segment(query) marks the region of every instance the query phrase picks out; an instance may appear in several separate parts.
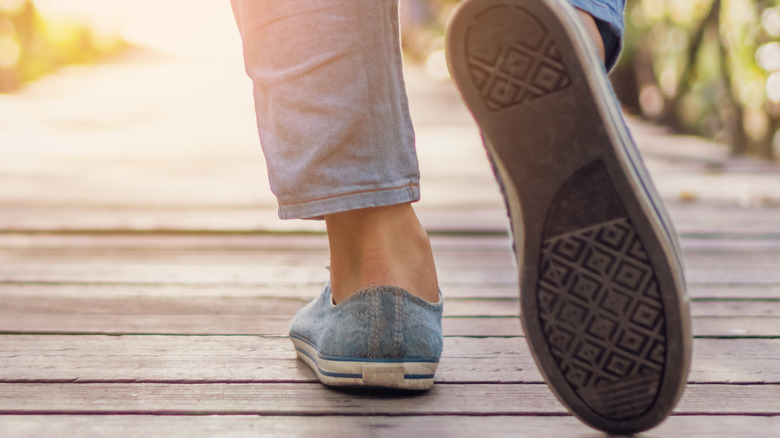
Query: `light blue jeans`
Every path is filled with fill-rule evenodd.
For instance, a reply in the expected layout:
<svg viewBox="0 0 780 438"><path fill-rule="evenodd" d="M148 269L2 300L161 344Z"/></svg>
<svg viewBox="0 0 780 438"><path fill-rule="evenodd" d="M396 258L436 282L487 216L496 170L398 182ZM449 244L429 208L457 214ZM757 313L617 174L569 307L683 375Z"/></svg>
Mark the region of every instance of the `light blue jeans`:
<svg viewBox="0 0 780 438"><path fill-rule="evenodd" d="M398 9L398 0L231 0L243 44L246 70L253 83L259 137L267 163L271 189L278 199L280 219L318 218L330 213L418 201L420 196L418 165L402 70ZM617 59L622 41L624 0L567 0L573 5L590 13L597 19L607 51L607 63L610 68Z"/></svg>

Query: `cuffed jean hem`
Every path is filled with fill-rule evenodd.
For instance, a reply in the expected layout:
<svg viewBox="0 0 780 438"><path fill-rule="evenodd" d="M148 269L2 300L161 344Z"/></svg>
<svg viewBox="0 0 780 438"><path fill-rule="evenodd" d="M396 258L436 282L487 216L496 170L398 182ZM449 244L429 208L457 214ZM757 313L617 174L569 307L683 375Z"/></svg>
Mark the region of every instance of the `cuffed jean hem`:
<svg viewBox="0 0 780 438"><path fill-rule="evenodd" d="M347 193L340 195L297 203L284 204L280 202L278 212L280 219L322 219L324 215L365 208L386 206L420 201L420 189L418 183L409 183L403 186L387 188L372 189Z"/></svg>
<svg viewBox="0 0 780 438"><path fill-rule="evenodd" d="M610 71L616 63L622 50L625 27L624 18L625 0L566 0L574 7L583 10L595 18L598 29L601 35L605 50L605 66L607 71Z"/></svg>

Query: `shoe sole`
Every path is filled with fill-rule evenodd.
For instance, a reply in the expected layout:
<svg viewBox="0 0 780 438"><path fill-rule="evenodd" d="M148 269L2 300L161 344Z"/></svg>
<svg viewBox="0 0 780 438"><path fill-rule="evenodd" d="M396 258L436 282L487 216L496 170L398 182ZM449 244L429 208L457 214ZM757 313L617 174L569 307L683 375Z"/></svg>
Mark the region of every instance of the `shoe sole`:
<svg viewBox="0 0 780 438"><path fill-rule="evenodd" d="M434 375L439 362L431 361L399 361L346 358L325 357L320 354L314 346L302 339L291 337L298 357L314 370L321 383L332 386L388 388L408 390L428 390L434 385Z"/></svg>
<svg viewBox="0 0 780 438"><path fill-rule="evenodd" d="M666 419L684 390L691 352L690 317L676 235L629 134L599 59L575 11L569 5L552 0L468 0L460 5L448 28L446 51L451 74L478 124L507 203L520 273L522 322L531 351L550 388L564 405L586 424L610 433L633 433L648 429Z"/></svg>

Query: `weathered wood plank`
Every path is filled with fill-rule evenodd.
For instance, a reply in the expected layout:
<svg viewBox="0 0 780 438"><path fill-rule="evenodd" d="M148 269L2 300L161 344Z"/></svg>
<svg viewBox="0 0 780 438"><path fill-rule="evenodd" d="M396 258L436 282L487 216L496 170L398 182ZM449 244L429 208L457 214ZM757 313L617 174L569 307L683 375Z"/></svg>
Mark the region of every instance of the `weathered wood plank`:
<svg viewBox="0 0 780 438"><path fill-rule="evenodd" d="M0 296L57 297L107 298L144 297L217 297L258 298L271 297L295 299L310 299L320 293L324 283L308 284L304 283L280 285L233 285L161 284L110 284L70 283L30 283L0 282ZM691 297L697 299L731 299L780 300L780 284L774 285L713 284L701 285L689 285L688 293ZM446 298L516 299L519 294L517 284L495 285L448 284L442 290Z"/></svg>
<svg viewBox="0 0 780 438"><path fill-rule="evenodd" d="M1 285L0 290L0 331L19 333L112 333L191 334L285 334L291 317L311 298L296 290L290 298L233 296L235 290L222 296L168 296L189 292L203 293L201 288L163 287L127 287L87 285L83 287L51 285ZM780 336L780 300L704 300L693 302L694 334L700 336ZM518 300L511 298L463 299L451 297L446 301L444 326L446 335L475 336L517 336L522 334L517 317L519 310ZM214 289L212 293L219 294L222 289Z"/></svg>
<svg viewBox="0 0 780 438"><path fill-rule="evenodd" d="M327 273L322 267L281 265L267 265L260 263L255 265L221 264L194 265L188 264L145 264L137 260L132 264L110 263L98 257L92 260L83 259L73 263L47 263L31 260L23 263L5 262L1 261L0 282L35 282L159 284L270 286L301 284L320 284L327 280ZM685 270L688 284L713 284L780 285L780 269L773 267L743 267L692 267ZM440 284L444 287L455 284L478 287L497 285L513 285L517 283L517 275L514 269L488 267L469 269L439 267Z"/></svg>
<svg viewBox="0 0 780 438"><path fill-rule="evenodd" d="M159 246L115 246L105 247L97 243L93 247L80 245L58 247L36 246L4 248L1 257L4 263L24 263L47 264L89 262L96 260L103 263L120 264L170 264L172 260L179 264L201 265L205 264L236 265L285 265L321 267L328 258L327 248L298 246L298 242L293 241L290 248L284 248L284 236L278 237L279 241L256 247L234 245L231 241L221 246L209 236L204 236L205 244L197 245L177 246L177 241L163 235L160 239ZM780 251L780 247L767 249L742 248L734 241L723 242L721 246L713 246L711 241L699 248L689 248L693 245L703 245L692 241L683 241L683 255L687 267L780 267L780 260L776 259ZM470 247L433 246L438 264L442 267L460 267L472 269L496 268L515 270L508 240L499 249L476 242Z"/></svg>
<svg viewBox="0 0 780 438"><path fill-rule="evenodd" d="M279 248L285 241L276 242L270 247L239 247L206 245L180 248L173 241L170 246L150 247L114 247L104 248L99 245L94 247L30 248L3 248L3 253L0 257L4 264L22 264L27 263L41 265L72 264L77 263L89 264L93 263L167 265L173 261L177 265L299 266L317 268L323 266L328 257L327 250L322 248ZM685 248L683 254L686 266L690 268L780 268L780 247L773 249L743 249L731 241L721 247ZM433 247L439 268L464 268L472 270L495 269L514 271L513 257L508 248L493 249L476 243L472 248L461 248ZM163 242L169 239L164 237Z"/></svg>
<svg viewBox="0 0 780 438"><path fill-rule="evenodd" d="M102 253L115 255L144 253L155 254L177 253L185 255L218 252L239 258L258 256L283 258L292 254L299 255L328 256L328 245L326 234L293 234L281 233L259 234L203 233L177 233L173 230L169 232L153 233L108 233L104 234L74 233L34 233L28 234L0 233L0 248L20 253L36 253L40 256L67 253ZM507 235L466 234L453 236L434 235L430 238L434 252L462 256L473 253L476 248L485 255L503 259L511 256L511 243Z"/></svg>
<svg viewBox="0 0 780 438"><path fill-rule="evenodd" d="M158 314L114 315L107 314L101 315L70 314L64 315L27 314L7 316L0 320L0 332L30 334L38 333L77 334L116 334L221 335L284 335L288 332L290 317L266 317L261 319L251 315L162 315ZM699 317L693 319L693 333L697 336L720 337L780 337L780 318L728 317ZM445 336L465 336L490 337L522 336L522 330L518 318L450 318L443 318L443 329Z"/></svg>
<svg viewBox="0 0 780 438"><path fill-rule="evenodd" d="M291 317L314 296L306 297L212 297L122 296L118 297L36 296L21 296L6 294L0 287L0 318L31 314L46 315L66 315L70 314L87 315L151 315L249 315L259 318L268 316L277 317ZM763 300L736 299L732 300L694 300L691 305L691 312L694 317L780 317L780 300ZM520 314L519 301L515 298L466 299L453 297L445 300L444 317L516 317Z"/></svg>
<svg viewBox="0 0 780 438"><path fill-rule="evenodd" d="M268 234L253 235L229 234L179 234L169 233L133 234L0 234L0 247L4 250L0 255L7 262L35 259L40 263L96 258L118 263L129 263L140 260L152 264L158 263L167 264L173 259L199 264L209 261L223 260L230 264L267 264L320 265L328 258L327 239L324 235ZM681 242L687 266L779 266L776 256L780 251L780 234L775 237L725 236L704 235L696 238L683 238ZM446 266L487 267L493 266L513 268L509 239L505 236L475 235L432 236L431 240L439 265Z"/></svg>
<svg viewBox="0 0 780 438"><path fill-rule="evenodd" d="M752 218L758 223L780 224L780 208L774 207L742 207L730 204L700 203L667 203L667 207L675 222L695 222L703 224L720 223L735 223L744 224L748 229Z"/></svg>
<svg viewBox="0 0 780 438"><path fill-rule="evenodd" d="M780 318L731 317L696 317L692 319L692 329L694 336L701 337L780 337Z"/></svg>
<svg viewBox="0 0 780 438"><path fill-rule="evenodd" d="M210 250L259 252L264 251L283 254L291 252L307 252L327 255L327 238L324 232L310 233L304 230L299 232L276 231L222 232L218 230L190 231L186 229L173 229L145 232L104 231L98 232L72 230L45 232L8 232L0 229L0 248L53 253L60 251L77 251L81 250L100 251L155 250L168 251L172 250L198 252ZM741 251L766 251L780 249L780 216L767 222L774 225L775 233L753 233L753 225L761 226L760 218L748 216L743 219L741 232L693 231L683 234L680 238L683 250L694 252L708 249L717 251L732 248ZM496 232L455 233L431 234L431 243L435 252L452 252L463 251L470 252L477 248L490 254L511 254L511 244L507 233L503 229ZM692 223L707 224L702 212L694 211L695 218Z"/></svg>
<svg viewBox="0 0 780 438"><path fill-rule="evenodd" d="M12 316L0 321L0 332L6 333L73 334L108 334L112 335L127 334L244 335L285 335L289 330L290 318L269 317L260 319L254 316L245 315L216 317L207 315L101 315L100 317L71 314L69 315L27 315L23 317ZM444 336L519 336L521 332L520 323L517 318L444 318L443 323Z"/></svg>
<svg viewBox="0 0 780 438"><path fill-rule="evenodd" d="M209 438L215 436L314 436L326 438L360 437L395 438L402 436L415 436L461 438L504 436L527 437L595 436L593 431L571 416L538 417L501 415L489 416L432 416L417 412L417 416L338 416L320 417L224 415L214 416L127 416L118 415L82 416L7 415L0 417L0 434L6 438L32 438L67 435L87 438L111 436L124 436ZM677 438L682 436L694 438L729 437L776 437L780 424L780 416L673 416L645 435L660 438Z"/></svg>
<svg viewBox="0 0 780 438"><path fill-rule="evenodd" d="M288 339L250 336L30 336L1 335L0 340L0 382L72 381L153 382L231 382L316 381L315 377L307 367L295 359L294 351ZM543 382L523 338L475 338L447 337L437 376L438 382ZM694 343L694 358L689 380L698 383L780 383L780 370L775 366L780 358L780 339L729 340L725 339L697 339Z"/></svg>
<svg viewBox="0 0 780 438"><path fill-rule="evenodd" d="M314 234L178 234L172 232L144 234L0 234L0 245L4 257L24 258L26 254L46 258L66 258L70 255L100 254L109 257L126 258L141 257L166 263L172 255L200 261L217 255L238 263L260 259L287 263L302 260L305 265L311 260L316 263L328 257L326 236ZM681 243L687 264L695 264L700 261L714 263L739 263L739 259L747 257L756 262L776 266L777 262L772 255L780 251L780 238L725 235L720 237L716 235L693 238L682 238ZM430 240L439 263L465 264L469 266L512 266L510 243L508 236L472 235L442 236L433 235Z"/></svg>
<svg viewBox="0 0 780 438"><path fill-rule="evenodd" d="M290 383L256 384L247 383L179 384L139 383L24 384L0 383L0 414L86 414L153 414L176 415L187 414L210 415L228 414L259 415L412 415L424 412L428 415L488 414L493 415L546 415L567 413L544 384L440 384L423 394L373 391L336 391L315 383ZM780 385L689 385L675 413L693 415L777 415Z"/></svg>
<svg viewBox="0 0 780 438"><path fill-rule="evenodd" d="M254 298L236 297L229 298L215 297L128 297L110 298L48 297L10 296L0 294L0 320L17 315L35 314L66 315L70 314L91 315L109 314L114 315L248 315L260 318L269 316L290 318L313 297L295 298L258 297ZM453 299L446 300L445 316L494 316L517 317L519 313L519 304L517 299ZM772 307L765 309L755 308L743 309L749 305L734 306L735 315L739 312L751 314L769 312L773 312ZM780 301L775 306L780 316Z"/></svg>
<svg viewBox="0 0 780 438"><path fill-rule="evenodd" d="M42 205L40 201L33 203L28 201L23 205L4 205L4 213L0 220L0 229L19 232L34 231L70 230L76 232L86 230L127 231L168 231L172 230L253 232L260 230L283 231L323 231L323 224L312 221L279 221L273 205L258 205L255 201L249 208L237 208L230 206L222 206L218 209L207 206L177 206L175 202L152 206L134 205L121 206L87 205L60 205L53 207L50 202ZM763 234L780 232L780 215L777 208L761 207L744 208L736 205L724 204L666 202L676 228L682 234L707 232L720 233ZM505 211L496 194L494 205L467 203L460 206L428 206L419 208L418 213L424 224L434 231L483 231L506 232Z"/></svg>

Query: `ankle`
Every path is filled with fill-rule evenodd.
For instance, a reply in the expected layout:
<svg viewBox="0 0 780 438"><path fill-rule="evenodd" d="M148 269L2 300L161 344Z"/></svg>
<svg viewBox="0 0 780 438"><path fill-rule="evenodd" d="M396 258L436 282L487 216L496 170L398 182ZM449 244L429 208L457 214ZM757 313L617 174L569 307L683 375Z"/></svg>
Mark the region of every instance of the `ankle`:
<svg viewBox="0 0 780 438"><path fill-rule="evenodd" d="M331 258L331 290L335 301L340 302L359 291L373 286L390 285L403 288L415 295L432 302L438 301L438 283L430 243L426 233L409 204L362 209L326 216Z"/></svg>
<svg viewBox="0 0 780 438"><path fill-rule="evenodd" d="M606 62L605 46L600 32L596 23L595 18L583 10L577 9L577 11L583 23L587 29L592 41L596 46L599 56L603 63Z"/></svg>

